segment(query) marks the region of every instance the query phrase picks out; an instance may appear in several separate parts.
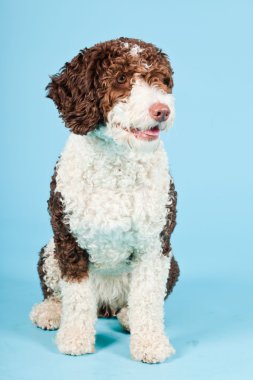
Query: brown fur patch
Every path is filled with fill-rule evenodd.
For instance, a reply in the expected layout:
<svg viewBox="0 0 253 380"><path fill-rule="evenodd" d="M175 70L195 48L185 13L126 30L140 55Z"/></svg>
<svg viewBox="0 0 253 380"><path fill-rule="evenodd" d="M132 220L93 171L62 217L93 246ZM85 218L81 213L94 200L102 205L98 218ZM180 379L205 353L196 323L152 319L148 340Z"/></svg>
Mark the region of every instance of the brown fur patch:
<svg viewBox="0 0 253 380"><path fill-rule="evenodd" d="M163 230L160 235L161 241L162 241L162 245L163 255L168 256L171 250L171 245L170 240L171 236L176 224L176 214L177 196L177 192L175 191L175 187L173 182L171 180L170 184L169 195L169 199L172 201L165 207L167 208L167 212L166 223Z"/></svg>
<svg viewBox="0 0 253 380"><path fill-rule="evenodd" d="M169 256L171 249L171 244L170 240L176 224L176 213L177 197L177 193L175 190L175 185L171 180L170 184L169 195L169 199L171 200L170 204L166 206L167 208L167 214L166 223L163 230L160 235L162 243L162 249L164 255ZM174 257L172 257L167 283L167 292L166 297L171 293L178 279L180 273L178 264Z"/></svg>
<svg viewBox="0 0 253 380"><path fill-rule="evenodd" d="M68 226L64 220L64 213L61 195L60 193L55 191L56 187L56 176L57 172L55 167L54 175L52 177L50 188L51 188L49 201L48 202L48 208L51 219L51 223L54 234L55 250L55 256L58 261L62 277L64 279L68 281L79 281L88 275L88 255L87 251L79 247L71 233Z"/></svg>
<svg viewBox="0 0 253 380"><path fill-rule="evenodd" d="M171 264L167 281L166 288L166 293L165 300L172 291L175 285L178 280L180 273L179 267L177 262L174 257L172 257Z"/></svg>
<svg viewBox="0 0 253 380"><path fill-rule="evenodd" d="M59 73L51 77L51 81L47 87L49 98L53 99L67 127L71 129L74 133L83 135L96 128L97 125L106 122L108 113L115 103L115 102L128 96L137 75L141 77L148 83L158 86L168 93L172 93L173 81L172 76L173 72L167 57L163 52L151 43L146 43L137 39L122 38L97 44L88 49L81 50L79 54L73 58L71 62L65 64ZM130 48L135 44L144 50L135 56L130 54ZM124 83L119 83L118 77L124 73L126 79ZM127 43L129 47L124 46Z"/></svg>

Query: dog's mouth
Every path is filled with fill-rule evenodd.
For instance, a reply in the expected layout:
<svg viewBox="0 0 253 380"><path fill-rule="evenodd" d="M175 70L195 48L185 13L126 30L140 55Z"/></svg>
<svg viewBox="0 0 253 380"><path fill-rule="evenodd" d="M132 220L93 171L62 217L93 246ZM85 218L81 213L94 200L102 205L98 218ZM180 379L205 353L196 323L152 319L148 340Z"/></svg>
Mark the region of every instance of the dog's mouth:
<svg viewBox="0 0 253 380"><path fill-rule="evenodd" d="M151 141L155 140L159 138L160 130L159 126L157 125L147 130L142 130L134 128L130 128L130 132L138 139L144 140L147 141Z"/></svg>

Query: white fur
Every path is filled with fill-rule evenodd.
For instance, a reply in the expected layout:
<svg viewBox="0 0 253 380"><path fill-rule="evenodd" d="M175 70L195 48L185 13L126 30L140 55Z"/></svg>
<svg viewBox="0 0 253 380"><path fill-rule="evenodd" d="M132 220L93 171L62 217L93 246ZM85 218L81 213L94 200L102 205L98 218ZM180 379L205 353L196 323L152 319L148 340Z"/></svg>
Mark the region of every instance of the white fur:
<svg viewBox="0 0 253 380"><path fill-rule="evenodd" d="M136 56L144 50L144 49L139 46L140 45L135 44L131 44L127 42L123 42L122 45L125 49L126 48L130 49L130 55L135 56Z"/></svg>
<svg viewBox="0 0 253 380"><path fill-rule="evenodd" d="M95 336L96 305L92 283L88 277L79 283L68 282L61 280L60 284L62 295L62 315L60 328L57 334L56 342L60 351L66 354L77 355L94 352Z"/></svg>
<svg viewBox="0 0 253 380"><path fill-rule="evenodd" d="M98 310L101 305L105 304L110 306L114 313L119 309L127 305L128 300L129 286L130 278L130 274L128 273L121 274L117 276L107 276L90 270L89 274L93 285L94 291L94 296L96 297L97 305Z"/></svg>
<svg viewBox="0 0 253 380"><path fill-rule="evenodd" d="M147 130L159 124L150 116L149 111L150 106L156 103L161 103L167 105L171 111L168 120L159 123L160 130L166 130L173 125L175 115L174 96L165 92L157 86L150 86L143 80L137 78L132 88L130 96L125 100L117 102L108 115L108 122L105 134L112 138L120 144L129 145L136 151L150 152L158 148L160 141L159 139L147 142L136 138L130 131L130 128L134 128L142 130Z"/></svg>
<svg viewBox="0 0 253 380"><path fill-rule="evenodd" d="M116 144L93 136L87 137L71 135L59 162L57 172L57 190L61 193L66 214L66 220L69 224L70 230L81 247L87 249L92 267L106 274L117 274L131 270L131 266L141 255L145 254L151 249L156 249L156 254L160 254L160 234L166 222L166 206L168 202L169 178L167 158L161 142L158 150L147 156L133 151L126 147L120 147Z"/></svg>
<svg viewBox="0 0 253 380"><path fill-rule="evenodd" d="M131 341L130 345L131 353L134 359L151 363L160 362L164 360L169 356L175 352L165 335L164 328L164 312L163 308L167 277L171 261L171 257L166 257L162 255L153 255L149 257L145 256L132 272L130 291L128 300L129 310L129 323L131 334Z"/></svg>
<svg viewBox="0 0 253 380"><path fill-rule="evenodd" d="M171 111L168 120L161 123L161 129L167 129L173 124L175 116L175 103L174 96L165 92L158 86L148 84L137 76L134 84L133 84L131 92L128 98L117 102L108 115L108 124L112 127L119 123L119 124L128 128L132 127L144 130L157 125L157 121L153 120L149 113L149 107L155 103L162 103L167 105Z"/></svg>
<svg viewBox="0 0 253 380"><path fill-rule="evenodd" d="M132 56L136 56L137 55L143 51L143 47L142 49L139 45L135 44L131 47L130 52L130 53Z"/></svg>

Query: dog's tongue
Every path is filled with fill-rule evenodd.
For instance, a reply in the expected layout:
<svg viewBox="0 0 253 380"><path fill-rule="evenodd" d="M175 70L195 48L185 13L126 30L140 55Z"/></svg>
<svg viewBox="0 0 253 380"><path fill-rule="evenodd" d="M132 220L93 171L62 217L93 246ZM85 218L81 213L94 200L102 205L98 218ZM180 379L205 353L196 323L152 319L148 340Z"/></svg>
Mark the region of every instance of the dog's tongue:
<svg viewBox="0 0 253 380"><path fill-rule="evenodd" d="M153 136L158 136L160 131L159 127L155 126L157 127L150 128L152 129L147 130L144 132L146 135Z"/></svg>
<svg viewBox="0 0 253 380"><path fill-rule="evenodd" d="M143 138L147 137L154 138L158 137L159 135L160 130L157 126L150 129L143 131L139 130L135 130L133 131L136 137Z"/></svg>

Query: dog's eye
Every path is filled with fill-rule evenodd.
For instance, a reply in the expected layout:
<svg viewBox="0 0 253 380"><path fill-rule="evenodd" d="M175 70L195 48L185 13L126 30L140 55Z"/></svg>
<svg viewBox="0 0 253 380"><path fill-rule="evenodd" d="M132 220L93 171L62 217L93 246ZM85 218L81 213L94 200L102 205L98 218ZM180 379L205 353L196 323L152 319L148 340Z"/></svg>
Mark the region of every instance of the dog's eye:
<svg viewBox="0 0 253 380"><path fill-rule="evenodd" d="M124 84L126 82L127 78L128 77L124 74L120 74L117 78L117 82L120 84Z"/></svg>
<svg viewBox="0 0 253 380"><path fill-rule="evenodd" d="M163 79L163 83L167 86L171 85L170 84L170 78L168 77L166 77Z"/></svg>

